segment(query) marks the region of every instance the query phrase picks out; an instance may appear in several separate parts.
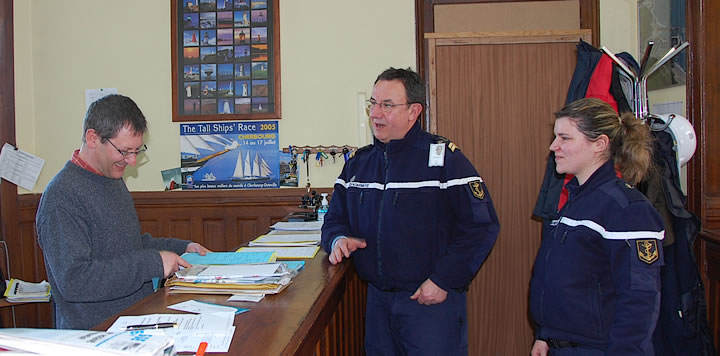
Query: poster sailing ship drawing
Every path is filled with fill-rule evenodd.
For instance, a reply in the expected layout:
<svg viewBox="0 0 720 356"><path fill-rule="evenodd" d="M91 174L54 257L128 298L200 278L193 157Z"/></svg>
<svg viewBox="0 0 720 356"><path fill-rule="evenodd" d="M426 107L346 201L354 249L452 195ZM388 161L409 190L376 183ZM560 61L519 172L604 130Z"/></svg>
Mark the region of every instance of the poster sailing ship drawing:
<svg viewBox="0 0 720 356"><path fill-rule="evenodd" d="M181 171L184 189L234 189L257 188L279 188L279 155L277 131L277 121L265 122L236 122L189 124L180 124Z"/></svg>

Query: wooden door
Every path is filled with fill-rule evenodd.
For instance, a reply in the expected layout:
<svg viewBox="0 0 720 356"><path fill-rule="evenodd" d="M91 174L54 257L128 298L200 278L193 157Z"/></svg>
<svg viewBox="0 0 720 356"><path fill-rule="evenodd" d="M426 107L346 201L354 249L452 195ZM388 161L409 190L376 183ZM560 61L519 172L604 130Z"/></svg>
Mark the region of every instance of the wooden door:
<svg viewBox="0 0 720 356"><path fill-rule="evenodd" d="M487 184L500 220L501 228L495 247L471 285L468 297L470 355L528 355L533 341L533 334L528 309L528 292L532 266L540 241L541 223L530 219L543 177L554 121L553 113L562 107L576 62L576 48L579 38L590 39L590 30L566 32L487 33L471 35L428 34L430 70L430 130L451 139L473 163Z"/></svg>

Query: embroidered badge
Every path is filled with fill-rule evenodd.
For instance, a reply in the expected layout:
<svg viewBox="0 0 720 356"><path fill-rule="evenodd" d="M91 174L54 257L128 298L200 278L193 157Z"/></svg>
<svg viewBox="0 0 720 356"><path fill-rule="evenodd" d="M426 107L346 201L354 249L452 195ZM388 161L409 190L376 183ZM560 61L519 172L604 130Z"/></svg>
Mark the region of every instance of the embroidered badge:
<svg viewBox="0 0 720 356"><path fill-rule="evenodd" d="M657 244L657 240L637 240L636 243L638 254L639 260L648 264L652 264L653 262L657 261L659 257L659 253Z"/></svg>
<svg viewBox="0 0 720 356"><path fill-rule="evenodd" d="M472 181L468 183L471 190L474 196L479 199L484 199L485 194L480 180L475 180L477 181Z"/></svg>

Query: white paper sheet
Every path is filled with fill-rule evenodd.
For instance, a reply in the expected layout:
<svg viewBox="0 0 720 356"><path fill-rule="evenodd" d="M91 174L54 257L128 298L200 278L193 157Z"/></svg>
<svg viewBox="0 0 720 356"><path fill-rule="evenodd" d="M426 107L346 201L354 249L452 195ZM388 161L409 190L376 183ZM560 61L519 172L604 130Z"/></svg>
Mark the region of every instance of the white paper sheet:
<svg viewBox="0 0 720 356"><path fill-rule="evenodd" d="M280 276L276 272L280 266L280 263L268 263L264 264L230 265L196 265L188 269L176 272L178 278L190 279L197 278L195 279L237 278L242 278L248 280L259 280L271 276Z"/></svg>
<svg viewBox="0 0 720 356"><path fill-rule="evenodd" d="M45 163L44 159L42 159L26 152L18 149L5 142L0 153L0 177L1 177L27 190L32 190Z"/></svg>
<svg viewBox="0 0 720 356"><path fill-rule="evenodd" d="M235 313L228 313L194 314L152 314L136 316L120 316L107 331L112 332L120 332L129 325L150 324L169 322L174 322L178 324L178 328L141 330L132 332L139 332L151 334L156 334L160 333L174 337L176 352L195 352L200 342L208 342L207 352L228 352L235 329L233 325Z"/></svg>
<svg viewBox="0 0 720 356"><path fill-rule="evenodd" d="M97 100L105 96L113 94L118 94L118 88L99 88L97 89L86 89L85 93L86 99L86 111L92 103Z"/></svg>
<svg viewBox="0 0 720 356"><path fill-rule="evenodd" d="M280 221L282 222L277 222L270 227L276 230L293 231L291 230L300 231L306 231L321 230L323 222L321 221L294 222L288 222Z"/></svg>
<svg viewBox="0 0 720 356"><path fill-rule="evenodd" d="M250 302L256 302L256 303L263 299L265 295L263 294L233 294L229 299L228 297L227 301L232 302L243 302L241 301Z"/></svg>
<svg viewBox="0 0 720 356"><path fill-rule="evenodd" d="M206 303L193 300L188 300L183 302L168 306L169 310L170 309L187 312L200 314L213 313L236 313L239 309L235 307Z"/></svg>

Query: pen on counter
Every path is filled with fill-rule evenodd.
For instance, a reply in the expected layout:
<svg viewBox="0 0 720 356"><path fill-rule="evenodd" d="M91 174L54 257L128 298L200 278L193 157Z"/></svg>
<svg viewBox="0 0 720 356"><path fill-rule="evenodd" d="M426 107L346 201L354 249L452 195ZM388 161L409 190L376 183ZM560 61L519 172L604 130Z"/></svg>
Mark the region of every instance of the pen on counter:
<svg viewBox="0 0 720 356"><path fill-rule="evenodd" d="M177 323L173 322L163 322L165 323L145 324L129 325L123 328L123 331L144 330L153 329L158 329L173 328L177 327Z"/></svg>
<svg viewBox="0 0 720 356"><path fill-rule="evenodd" d="M206 348L207 348L208 344L207 342L201 342L198 347L197 352L196 350L195 356L204 356Z"/></svg>

